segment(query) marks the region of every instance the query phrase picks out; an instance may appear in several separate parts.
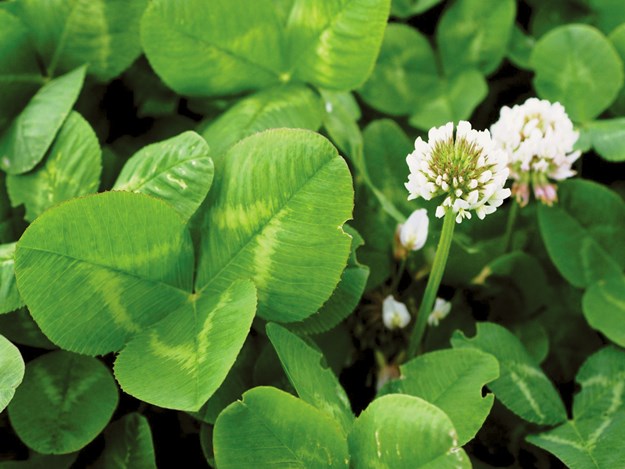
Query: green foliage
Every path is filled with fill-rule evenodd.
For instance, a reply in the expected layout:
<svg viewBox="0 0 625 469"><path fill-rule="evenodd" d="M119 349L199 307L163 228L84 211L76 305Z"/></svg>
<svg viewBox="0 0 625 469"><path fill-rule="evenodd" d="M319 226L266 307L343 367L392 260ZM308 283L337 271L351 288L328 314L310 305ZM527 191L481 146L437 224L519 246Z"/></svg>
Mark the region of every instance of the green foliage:
<svg viewBox="0 0 625 469"><path fill-rule="evenodd" d="M35 451L45 454L62 454L74 452L84 447L100 433L109 421L118 403L118 393L112 373L97 359L62 351L56 351L44 355L28 363L23 382L9 406L9 416L14 429L22 441Z"/></svg>
<svg viewBox="0 0 625 469"><path fill-rule="evenodd" d="M534 47L531 58L532 67L535 72L534 85L540 97L547 99L553 102L558 101L562 103L573 120L584 122L595 118L614 101L623 84L623 63L609 40L599 31L589 26L577 25L567 25L553 30L540 39Z"/></svg>
<svg viewBox="0 0 625 469"><path fill-rule="evenodd" d="M625 427L625 409L623 402L625 387L623 380L625 373L625 351L612 347L607 347L600 350L589 358L580 369L576 379L582 389L575 397L573 405L573 419L547 432L528 436L528 441L552 453L573 469L605 469L618 466L625 457L625 451L618 442L623 438Z"/></svg>
<svg viewBox="0 0 625 469"><path fill-rule="evenodd" d="M452 337L452 345L456 348L474 348L493 355L499 361L500 369L500 377L488 385L502 403L516 414L528 421L544 425L552 425L560 423L566 419L566 411L559 395L551 382L535 363L522 344L514 335L502 327L491 323L478 323L476 337L469 339L461 332L456 332Z"/></svg>
<svg viewBox="0 0 625 469"><path fill-rule="evenodd" d="M465 452L459 447L456 432L449 417L438 408L419 398L405 395L388 395L375 400L358 418L349 437L349 445L353 458L353 467L366 469L379 467L404 469L433 467L442 468L470 468L471 464Z"/></svg>
<svg viewBox="0 0 625 469"><path fill-rule="evenodd" d="M14 10L28 28L33 42L42 59L48 76L53 76L70 70L85 63L89 64L88 72L100 80L109 80L117 76L132 64L141 52L139 40L139 21L147 4L147 0L136 0L129 2L122 0L22 0L14 4Z"/></svg>
<svg viewBox="0 0 625 469"><path fill-rule="evenodd" d="M625 347L625 279L622 275L618 277L603 279L592 285L586 291L583 298L583 308L584 314L590 325L601 332L612 341Z"/></svg>
<svg viewBox="0 0 625 469"><path fill-rule="evenodd" d="M25 174L8 175L7 180L7 187L12 206L24 205L26 210L25 220L32 221L50 207L66 200L76 197L97 192L102 168L101 151L97 138L89 124L77 113L73 111L65 121L51 147L46 158L38 168Z"/></svg>
<svg viewBox="0 0 625 469"><path fill-rule="evenodd" d="M538 215L540 230L550 257L564 278L577 287L588 287L597 281L614 275L619 276L625 265L625 245L617 241L625 228L625 203L617 194L598 184L581 180L566 181L560 185L560 201L556 207L539 206Z"/></svg>
<svg viewBox="0 0 625 469"><path fill-rule="evenodd" d="M283 322L300 321L314 313L329 297L339 281L349 255L350 239L340 227L351 215L353 196L349 171L344 161L330 143L319 135L304 130L270 130L247 138L232 147L224 158L208 200L209 205L202 228L202 239L196 288L207 293L220 292L235 279L244 275L253 279L258 290L258 314L265 319Z"/></svg>
<svg viewBox="0 0 625 469"><path fill-rule="evenodd" d="M16 243L0 244L0 314L11 312L24 305L16 286L14 266L14 256Z"/></svg>
<svg viewBox="0 0 625 469"><path fill-rule="evenodd" d="M348 467L349 458L346 439L342 432L339 424L333 421L325 413L298 399L278 389L267 387L257 387L245 393L242 400L232 404L221 413L215 425L214 440L215 460L219 468L270 468L280 464L293 467L321 468Z"/></svg>
<svg viewBox="0 0 625 469"><path fill-rule="evenodd" d="M299 0L291 2L286 22L268 1L242 0L231 1L221 0L209 3L197 0L182 4L172 0L157 0L149 6L142 22L142 42L152 66L168 85L181 94L207 96L240 92L293 81L307 82L322 87L343 90L353 89L363 82L371 71L381 40L390 6L390 0L334 0L322 3Z"/></svg>
<svg viewBox="0 0 625 469"><path fill-rule="evenodd" d="M212 182L214 169L212 160L209 156L209 148L205 140L193 132L187 132L162 142L146 146L127 161L114 185L113 190L143 193L164 200L174 207L186 222L196 211L206 197Z"/></svg>
<svg viewBox="0 0 625 469"><path fill-rule="evenodd" d="M18 348L16 347L8 340L4 336L0 335L0 413L5 409L13 397L16 389L20 384L24 376L24 362Z"/></svg>
<svg viewBox="0 0 625 469"><path fill-rule="evenodd" d="M138 413L130 413L110 425L105 432L106 446L96 467L125 469L138 468L156 468L154 450L151 431L147 419Z"/></svg>
<svg viewBox="0 0 625 469"><path fill-rule="evenodd" d="M56 134L69 114L81 90L85 75L85 68L81 67L60 77L50 81L40 88L27 105L12 123L10 127L0 134L0 168L10 174L22 174L34 168L44 157L46 152L52 143Z"/></svg>
<svg viewBox="0 0 625 469"><path fill-rule="evenodd" d="M401 378L390 383L382 392L406 394L423 399L445 412L452 422L458 434L459 445L464 445L473 438L490 412L494 399L491 393L482 398L482 387L499 377L499 364L493 356L471 349L448 349L429 353L414 359L401 366Z"/></svg>
<svg viewBox="0 0 625 469"><path fill-rule="evenodd" d="M335 420L340 423L342 430L346 435L349 431L354 419L347 396L333 372L322 363L322 354L308 345L301 339L286 329L276 324L270 323L267 327L267 334L277 352L283 367L288 378L302 400L327 413Z"/></svg>

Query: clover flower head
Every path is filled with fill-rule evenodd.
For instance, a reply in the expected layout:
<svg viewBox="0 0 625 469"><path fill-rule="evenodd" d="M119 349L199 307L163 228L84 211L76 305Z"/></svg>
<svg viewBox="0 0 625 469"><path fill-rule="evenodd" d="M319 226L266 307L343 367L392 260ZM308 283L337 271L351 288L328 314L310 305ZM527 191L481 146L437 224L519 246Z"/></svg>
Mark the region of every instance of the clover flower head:
<svg viewBox="0 0 625 469"><path fill-rule="evenodd" d="M391 294L383 300L382 312L383 322L386 327L391 330L399 328L404 328L410 322L411 316L405 304L396 300Z"/></svg>
<svg viewBox="0 0 625 469"><path fill-rule="evenodd" d="M491 133L496 146L507 153L509 160L510 177L514 180L512 192L520 206L528 205L531 188L537 200L549 205L557 201L557 186L549 180L558 181L575 175L572 165L582 153L578 151L573 151L573 147L579 136L561 104L535 98L530 98L521 105L516 105L511 108L506 106L501 109L499 119L491 128Z"/></svg>
<svg viewBox="0 0 625 469"><path fill-rule="evenodd" d="M441 320L448 316L450 312L452 307L451 303L441 298L437 297L432 311L428 318L428 324L431 326L438 326Z"/></svg>
<svg viewBox="0 0 625 469"><path fill-rule="evenodd" d="M506 154L502 150L495 148L488 130L480 131L471 128L471 123L464 121L459 121L454 137L454 123L449 123L440 127L430 129L427 143L419 137L415 142L415 150L406 157L410 172L408 181L405 185L409 192L409 200L419 197L429 200L438 196L445 196L442 204L438 206L435 215L440 218L450 209L456 214L456 222L460 223L464 218L470 218L473 210L480 219L495 211L510 194L510 190L503 188L509 173Z"/></svg>

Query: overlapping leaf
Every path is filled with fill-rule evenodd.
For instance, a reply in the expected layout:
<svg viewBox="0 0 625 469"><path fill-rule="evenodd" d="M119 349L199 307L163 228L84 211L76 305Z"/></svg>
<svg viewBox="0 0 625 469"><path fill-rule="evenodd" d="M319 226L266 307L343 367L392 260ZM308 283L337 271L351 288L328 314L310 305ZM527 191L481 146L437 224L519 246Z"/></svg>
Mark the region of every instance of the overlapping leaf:
<svg viewBox="0 0 625 469"><path fill-rule="evenodd" d="M24 376L25 365L22 357L18 349L8 340L4 336L0 335L0 413L4 410L12 399L16 389L20 384Z"/></svg>

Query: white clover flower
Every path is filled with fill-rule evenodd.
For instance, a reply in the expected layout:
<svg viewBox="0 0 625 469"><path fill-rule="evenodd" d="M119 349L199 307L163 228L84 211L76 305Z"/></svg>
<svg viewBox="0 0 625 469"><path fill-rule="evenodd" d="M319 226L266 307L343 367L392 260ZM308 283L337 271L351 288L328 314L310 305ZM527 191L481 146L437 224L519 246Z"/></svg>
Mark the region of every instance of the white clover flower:
<svg viewBox="0 0 625 469"><path fill-rule="evenodd" d="M443 299L437 297L433 309L431 313L428 317L428 325L433 326L438 326L440 321L446 317L450 312L452 307L451 303Z"/></svg>
<svg viewBox="0 0 625 469"><path fill-rule="evenodd" d="M410 172L408 181L405 185L409 192L409 200L419 197L429 200L440 195L446 196L434 215L440 218L450 209L456 214L456 222L460 223L465 218L471 218L471 211L475 211L480 220L494 212L510 194L510 190L503 188L509 173L506 154L502 150L495 148L488 130L480 131L472 129L470 122L460 121L457 126L455 139L453 133L454 127L453 123L429 130L427 143L419 137L415 142L415 150L406 157Z"/></svg>
<svg viewBox="0 0 625 469"><path fill-rule="evenodd" d="M395 300L393 296L389 295L383 300L382 314L383 322L386 327L391 330L399 328L403 328L410 322L411 316L405 304Z"/></svg>
<svg viewBox="0 0 625 469"><path fill-rule="evenodd" d="M543 203L550 205L557 201L556 185L549 182L549 179L559 181L575 175L572 165L582 153L578 151L573 151L573 147L579 136L561 104L530 97L523 105L516 105L511 108L506 106L501 109L499 119L491 128L492 137L497 147L505 151L509 159L510 177L515 180L512 191L518 203L523 207L529 202L530 188L533 188L535 197Z"/></svg>
<svg viewBox="0 0 625 469"><path fill-rule="evenodd" d="M402 259L406 257L409 251L414 251L422 249L427 239L429 226L429 220L426 209L418 209L413 212L403 224L398 224L395 235L395 258Z"/></svg>

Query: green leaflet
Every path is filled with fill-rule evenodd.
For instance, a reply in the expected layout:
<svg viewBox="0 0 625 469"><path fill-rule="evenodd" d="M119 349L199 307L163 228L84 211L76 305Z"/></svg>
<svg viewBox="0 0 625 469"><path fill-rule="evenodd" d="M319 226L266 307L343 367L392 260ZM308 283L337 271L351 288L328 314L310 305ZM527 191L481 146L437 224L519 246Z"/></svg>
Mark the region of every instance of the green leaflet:
<svg viewBox="0 0 625 469"><path fill-rule="evenodd" d="M107 469L111 468L128 469L140 468L145 469L156 469L155 457L150 426L147 419L138 413L130 413L108 426L105 432L105 448L99 460L96 464L96 468Z"/></svg>
<svg viewBox="0 0 625 469"><path fill-rule="evenodd" d="M415 29L403 24L396 24L390 23L386 30L380 53L373 72L365 84L359 89L359 93L369 105L387 114L394 115L407 115L412 113L423 101L431 89L437 86L440 79L435 56L431 46L427 38Z"/></svg>
<svg viewBox="0 0 625 469"><path fill-rule="evenodd" d="M577 287L588 287L599 280L614 276L620 276L625 263L625 245L620 241L625 230L625 204L619 196L607 188L594 182L582 180L569 180L559 184L559 202L555 207L538 206L538 218L540 231L550 257L564 278Z"/></svg>
<svg viewBox="0 0 625 469"><path fill-rule="evenodd" d="M40 74L35 52L30 41L28 30L18 18L5 11L0 11L0 129L4 128L6 123L20 110L43 82L43 78Z"/></svg>
<svg viewBox="0 0 625 469"><path fill-rule="evenodd" d="M318 311L301 322L289 324L289 330L297 333L308 334L319 334L330 330L335 327L348 317L358 305L364 291L370 271L369 267L360 263L356 256L356 250L363 245L364 241L357 231L348 225L344 225L344 230L352 237L351 250L347 265L339 283L329 299Z"/></svg>
<svg viewBox="0 0 625 469"><path fill-rule="evenodd" d="M343 388L334 374L324 363L323 354L286 329L276 324L270 323L266 328L267 334L279 357L286 374L301 399L329 415L334 420L339 423L344 434L348 434L354 420L354 416L351 410L349 400Z"/></svg>
<svg viewBox="0 0 625 469"><path fill-rule="evenodd" d="M554 102L558 101L565 106L567 114L575 121L585 122L596 117L614 101L623 83L623 63L609 40L599 31L592 27L584 25L566 25L553 30L537 41L531 56L531 65L535 72L534 85L540 97Z"/></svg>
<svg viewBox="0 0 625 469"><path fill-rule="evenodd" d="M612 341L621 346L625 346L625 277L621 274L620 276L608 278L591 285L585 293L582 302L584 315L591 327L601 332Z"/></svg>
<svg viewBox="0 0 625 469"><path fill-rule="evenodd" d="M15 265L18 287L35 320L47 337L63 348L80 353L97 355L121 349L128 338L180 307L188 301L192 289L193 251L190 235L175 211L165 203L149 196L120 192L109 192L69 201L42 215L24 233L17 245Z"/></svg>
<svg viewBox="0 0 625 469"><path fill-rule="evenodd" d="M42 165L35 170L25 174L9 175L7 179L7 187L13 207L24 203L26 210L25 220L31 221L52 206L71 198L96 192L99 186L102 167L100 146L97 138L90 125L76 112L72 111L59 132Z"/></svg>
<svg viewBox="0 0 625 469"><path fill-rule="evenodd" d="M275 388L265 387L257 387L245 393L242 400L232 404L221 413L216 422L213 439L216 465L221 469L273 468L277 465L314 469L337 468L349 468L349 460L347 443L339 425L322 412L301 400Z"/></svg>
<svg viewBox="0 0 625 469"><path fill-rule="evenodd" d="M14 256L16 243L0 244L0 314L8 313L17 309L24 305L16 286L14 264Z"/></svg>
<svg viewBox="0 0 625 469"><path fill-rule="evenodd" d="M601 156L606 160L612 162L620 162L625 161L625 118L615 118L613 119L597 120L588 123L582 130L590 140L590 143L596 151Z"/></svg>
<svg viewBox="0 0 625 469"><path fill-rule="evenodd" d="M323 105L318 95L309 88L302 85L287 85L270 88L254 94L239 101L216 119L201 123L199 131L204 138L208 142L212 152L216 157L220 157L233 145L244 138L261 131L273 128L301 128L316 131L321 125L323 113Z"/></svg>
<svg viewBox="0 0 625 469"><path fill-rule="evenodd" d="M572 469L608 469L620 466L625 459L625 451L620 443L625 436L625 409L624 405L625 389L625 352L621 349L610 346L600 350L588 358L577 374L576 379L582 390L575 396L573 406L573 419L549 431L527 437L528 441L554 454Z"/></svg>
<svg viewBox="0 0 625 469"><path fill-rule="evenodd" d="M21 383L24 376L25 365L22 357L18 349L8 340L4 336L0 335L0 413L4 410L12 399L16 389Z"/></svg>
<svg viewBox="0 0 625 469"><path fill-rule="evenodd" d="M119 190L143 193L164 200L173 206L184 220L188 221L204 200L212 184L214 169L213 162L209 155L209 147L204 140L194 132L186 132L161 142L145 146L126 162L115 183L112 190Z"/></svg>
<svg viewBox="0 0 625 469"><path fill-rule="evenodd" d="M478 323L476 337L469 339L461 332L456 330L451 340L454 348L474 348L493 355L499 361L500 369L500 377L488 385L498 399L512 411L527 421L544 425L552 425L563 422L566 418L566 412L559 395L553 385L525 349L519 339L506 329L493 323Z"/></svg>
<svg viewBox="0 0 625 469"><path fill-rule="evenodd" d="M220 295L193 296L190 301L151 327L133 337L117 357L114 369L116 377L124 391L142 400L163 407L197 412L224 380L235 360L249 331L256 309L256 290L250 281L238 281Z"/></svg>
<svg viewBox="0 0 625 469"><path fill-rule="evenodd" d="M96 359L58 350L39 357L28 363L23 381L9 407L9 416L14 430L24 443L37 452L47 454L64 454L79 450L95 438L104 428L110 419L117 405L118 395L114 379L105 365Z"/></svg>
<svg viewBox="0 0 625 469"><path fill-rule="evenodd" d="M60 128L70 112L82 88L85 75L85 67L81 67L75 70L48 82L37 92L18 116L14 119L9 127L0 136L0 168L10 174L22 174L32 169L42 160Z"/></svg>
<svg viewBox="0 0 625 469"><path fill-rule="evenodd" d="M467 455L458 445L456 432L450 419L442 410L420 398L398 394L394 394L381 397L373 401L358 418L349 437L349 445L353 468L360 469L415 469L419 468L456 469L470 468L471 464Z"/></svg>
<svg viewBox="0 0 625 469"><path fill-rule="evenodd" d="M181 94L201 96L220 95L259 89L293 80L308 82L318 86L344 90L353 89L363 82L371 71L382 37L390 6L390 0L333 0L326 2L293 1L289 6L288 16L281 16L269 0L218 0L210 3L194 0L182 3L169 0L156 0L148 8L142 22L142 42L152 66L168 85Z"/></svg>
<svg viewBox="0 0 625 469"><path fill-rule="evenodd" d="M491 355L472 349L450 349L427 353L408 362L401 366L401 379L391 381L381 391L386 394L393 393L406 394L420 398L438 407L450 418L458 434L458 444L463 445L472 439L481 427L493 406L494 397L491 393L482 398L482 387L499 377L499 366L497 360Z"/></svg>
<svg viewBox="0 0 625 469"><path fill-rule="evenodd" d="M490 74L497 69L505 55L509 38L512 32L516 10L516 2L512 0L458 0L449 6L441 18L436 31L436 38L440 51L442 62L447 74L454 75L469 68L475 68L484 74Z"/></svg>
<svg viewBox="0 0 625 469"><path fill-rule="evenodd" d="M139 21L148 2L147 0L134 0L130 2L122 0L21 0L16 2L15 11L28 27L35 46L44 60L48 76L68 71L85 63L89 65L88 72L104 82L114 78L131 65L141 52L139 37Z"/></svg>
<svg viewBox="0 0 625 469"><path fill-rule="evenodd" d="M310 316L328 299L338 283L349 255L350 239L340 227L352 216L353 192L350 173L345 162L327 140L319 135L305 130L280 129L263 132L247 138L232 147L224 158L222 170L216 174L214 185L208 199L209 206L204 220L196 286L196 290L208 293L220 292L233 281L240 278L252 278L258 290L258 314L265 319L283 322L294 322Z"/></svg>
<svg viewBox="0 0 625 469"><path fill-rule="evenodd" d="M0 333L16 344L18 344L45 349L56 349L55 345L51 343L41 331L30 315L26 308L22 308L6 314L0 315Z"/></svg>
<svg viewBox="0 0 625 469"><path fill-rule="evenodd" d="M441 79L435 88L429 91L423 102L412 114L409 119L410 125L422 130L427 130L435 126L439 126L451 121L455 122L469 118L475 109L487 96L488 90L487 82L481 73L473 69L466 69L454 76Z"/></svg>

